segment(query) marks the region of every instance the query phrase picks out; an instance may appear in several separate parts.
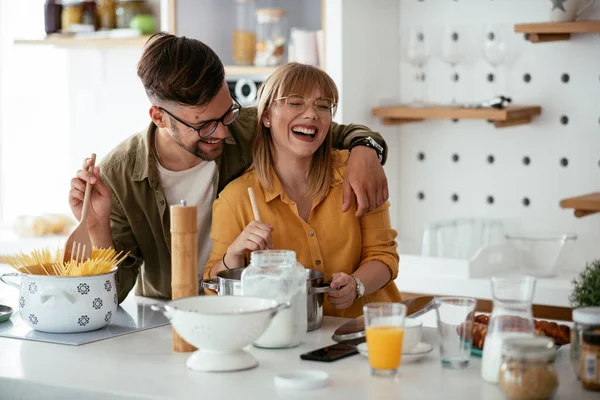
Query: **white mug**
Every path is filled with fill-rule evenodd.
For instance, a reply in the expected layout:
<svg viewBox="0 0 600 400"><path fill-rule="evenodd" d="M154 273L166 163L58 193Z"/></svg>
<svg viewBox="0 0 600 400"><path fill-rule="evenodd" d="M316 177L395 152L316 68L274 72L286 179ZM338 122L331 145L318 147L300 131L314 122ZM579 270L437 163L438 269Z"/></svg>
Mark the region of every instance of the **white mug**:
<svg viewBox="0 0 600 400"><path fill-rule="evenodd" d="M577 19L594 4L596 0L550 0L552 3L552 8L550 12L550 17L552 21L559 22L575 21Z"/></svg>

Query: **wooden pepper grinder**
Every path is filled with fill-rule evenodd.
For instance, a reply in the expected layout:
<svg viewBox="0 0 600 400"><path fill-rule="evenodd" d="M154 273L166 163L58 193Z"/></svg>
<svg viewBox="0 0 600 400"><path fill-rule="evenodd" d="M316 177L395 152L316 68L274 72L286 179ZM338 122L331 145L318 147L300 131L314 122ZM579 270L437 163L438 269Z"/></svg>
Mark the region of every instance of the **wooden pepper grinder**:
<svg viewBox="0 0 600 400"><path fill-rule="evenodd" d="M170 205L171 232L171 280L172 298L173 300L184 297L198 296L198 243L197 220L197 208L194 206L187 206L186 201L182 200L180 205ZM194 351L197 349L185 341L173 329L173 350L177 352L189 352Z"/></svg>

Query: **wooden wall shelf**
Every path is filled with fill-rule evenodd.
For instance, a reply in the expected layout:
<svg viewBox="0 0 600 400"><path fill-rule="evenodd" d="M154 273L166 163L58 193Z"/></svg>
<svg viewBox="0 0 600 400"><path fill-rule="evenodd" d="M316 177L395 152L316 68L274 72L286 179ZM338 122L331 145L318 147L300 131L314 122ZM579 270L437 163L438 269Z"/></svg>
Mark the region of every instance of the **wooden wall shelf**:
<svg viewBox="0 0 600 400"><path fill-rule="evenodd" d="M572 22L558 22L536 23L516 24L513 30L517 33L522 33L526 34L529 41L533 43L537 43L566 40L569 40L572 33L600 33L600 21L576 21Z"/></svg>
<svg viewBox="0 0 600 400"><path fill-rule="evenodd" d="M268 67L246 66L230 66L226 65L225 68L226 75L231 76L249 76L266 77L270 75L278 68L276 67Z"/></svg>
<svg viewBox="0 0 600 400"><path fill-rule="evenodd" d="M84 38L62 37L51 37L39 39L18 39L14 41L14 45L49 45L61 48L67 48L71 49L80 48L109 48L132 47L137 47L142 48L146 43L150 36L138 36L140 37L122 38ZM225 66L226 75L231 76L254 76L263 78L270 75L277 67L234 66Z"/></svg>
<svg viewBox="0 0 600 400"><path fill-rule="evenodd" d="M481 108L477 109L471 108L449 107L412 107L399 105L401 106L390 106L374 108L371 115L381 118L384 125L391 125L422 121L426 119L477 119L493 121L495 126L499 128L531 123L533 117L541 113L541 106L520 106L508 107L504 109L486 108Z"/></svg>
<svg viewBox="0 0 600 400"><path fill-rule="evenodd" d="M58 47L72 48L83 47L87 48L104 47L113 47L142 46L146 43L150 36L137 36L139 37L116 38L108 38L104 37L98 38L85 38L63 37L51 37L39 39L18 39L14 40L14 45L50 45Z"/></svg>
<svg viewBox="0 0 600 400"><path fill-rule="evenodd" d="M574 209L574 215L579 218L582 217L600 212L600 192L596 192L580 196L564 199L560 203L560 207L565 208Z"/></svg>

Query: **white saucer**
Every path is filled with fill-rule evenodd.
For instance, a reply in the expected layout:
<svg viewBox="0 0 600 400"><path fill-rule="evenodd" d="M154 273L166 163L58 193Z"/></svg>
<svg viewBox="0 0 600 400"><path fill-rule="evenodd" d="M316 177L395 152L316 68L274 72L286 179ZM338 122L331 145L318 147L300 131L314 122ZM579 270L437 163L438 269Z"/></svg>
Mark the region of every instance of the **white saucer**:
<svg viewBox="0 0 600 400"><path fill-rule="evenodd" d="M285 389L305 390L318 388L325 386L328 382L329 376L326 372L317 370L299 370L286 373L279 374L274 377L274 382L277 387Z"/></svg>
<svg viewBox="0 0 600 400"><path fill-rule="evenodd" d="M402 362L411 362L418 361L433 350L433 345L423 342L419 342L410 352L403 353L401 358ZM368 358L367 342L363 342L357 346L358 352Z"/></svg>

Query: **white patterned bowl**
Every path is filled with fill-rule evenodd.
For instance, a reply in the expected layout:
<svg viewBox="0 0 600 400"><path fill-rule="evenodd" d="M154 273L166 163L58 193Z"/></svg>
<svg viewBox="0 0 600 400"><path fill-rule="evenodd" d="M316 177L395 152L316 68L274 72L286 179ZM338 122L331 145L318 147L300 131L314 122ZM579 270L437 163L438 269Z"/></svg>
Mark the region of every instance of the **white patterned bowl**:
<svg viewBox="0 0 600 400"><path fill-rule="evenodd" d="M234 296L193 296L172 301L165 304L155 304L152 309L161 311L169 318L174 329L184 340L199 349L188 358L186 365L193 370L213 372L242 370L252 368L258 365L254 357L242 349L257 340L268 327L272 319L279 310L290 307L289 303L279 304L275 300L261 298Z"/></svg>
<svg viewBox="0 0 600 400"><path fill-rule="evenodd" d="M33 275L13 273L3 274L1 278L3 282L20 289L19 308L22 320L34 330L51 333L76 333L97 330L109 324L118 307L118 300L115 281L116 267L108 273L99 275L66 277L62 276L40 275ZM20 285L6 278L11 277L18 277L21 281Z"/></svg>

